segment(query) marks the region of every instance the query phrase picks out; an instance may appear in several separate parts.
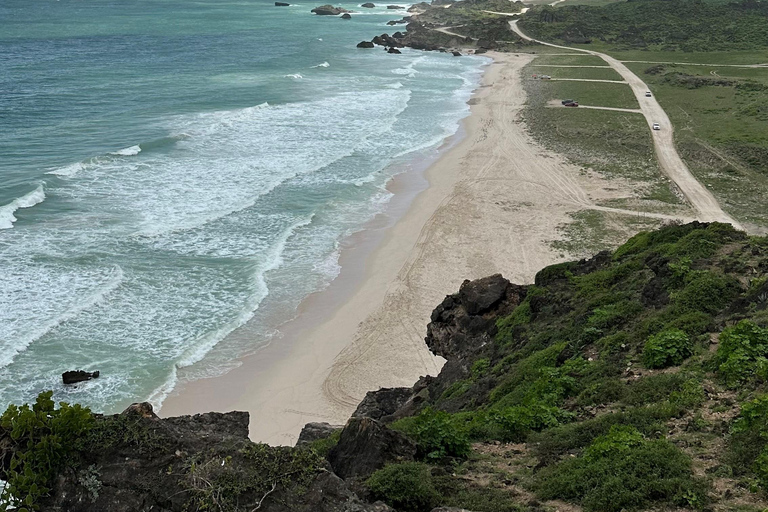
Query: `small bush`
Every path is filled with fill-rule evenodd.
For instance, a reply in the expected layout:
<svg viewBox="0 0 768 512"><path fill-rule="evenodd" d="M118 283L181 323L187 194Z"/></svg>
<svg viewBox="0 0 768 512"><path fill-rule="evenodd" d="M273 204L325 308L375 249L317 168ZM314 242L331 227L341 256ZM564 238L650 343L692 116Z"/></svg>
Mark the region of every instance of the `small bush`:
<svg viewBox="0 0 768 512"><path fill-rule="evenodd" d="M424 457L428 459L439 459L446 456L465 457L470 453L470 442L466 431L460 423L454 420L452 416L445 412L426 408L409 424L405 426L404 431L416 441Z"/></svg>
<svg viewBox="0 0 768 512"><path fill-rule="evenodd" d="M670 366L676 366L680 364L692 354L692 344L688 335L679 329L668 329L650 337L645 344L643 352L643 362L646 367L651 368L664 368Z"/></svg>
<svg viewBox="0 0 768 512"><path fill-rule="evenodd" d="M15 510L22 512L38 509L38 501L50 493L50 487L58 473L67 463L77 439L86 434L93 426L94 421L90 410L79 405L70 405L61 401L57 409L52 398L52 391L40 393L32 407L26 404L19 407L11 404L0 419L0 427L8 432L14 445L14 450L9 462L9 469L6 473L7 484L0 495L0 511Z"/></svg>
<svg viewBox="0 0 768 512"><path fill-rule="evenodd" d="M742 405L741 412L732 425L726 460L733 468L735 474L744 474L752 470L756 475L760 484L764 489L768 490L768 395L763 395Z"/></svg>
<svg viewBox="0 0 768 512"><path fill-rule="evenodd" d="M372 474L370 478L366 481L366 485L374 499L381 500L398 510L406 512L416 512L427 511L439 504L440 496L433 484L430 466L423 463L415 462L408 462L397 464L390 464Z"/></svg>
<svg viewBox="0 0 768 512"><path fill-rule="evenodd" d="M572 414L557 407L540 402L535 402L530 404L510 407L499 411L493 411L489 413L489 419L496 427L496 434L499 440L507 442L519 442L524 441L528 434L535 431L539 431L556 426L572 419Z"/></svg>
<svg viewBox="0 0 768 512"><path fill-rule="evenodd" d="M638 509L658 503L670 503L684 506L701 503L706 499L704 485L693 478L690 459L676 447L665 440L646 440L639 431L632 427L614 425L606 435L599 437L587 448L582 456L564 461L554 466L542 470L538 477L537 494L542 499L562 499L577 502L589 511L616 512L627 509Z"/></svg>
<svg viewBox="0 0 768 512"><path fill-rule="evenodd" d="M732 278L709 271L691 272L684 288L672 296L673 303L679 312L702 312L712 314L716 314L728 305L738 295L739 289L738 283Z"/></svg>
<svg viewBox="0 0 768 512"><path fill-rule="evenodd" d="M719 346L714 359L716 370L729 386L735 386L757 376L764 379L768 376L768 329L762 328L750 321L744 320L735 326L724 329L720 335Z"/></svg>
<svg viewBox="0 0 768 512"><path fill-rule="evenodd" d="M310 443L309 447L322 457L327 457L327 456L331 449L337 445L340 438L341 433L342 429L337 429L331 433L331 435L327 437L322 439L318 439Z"/></svg>

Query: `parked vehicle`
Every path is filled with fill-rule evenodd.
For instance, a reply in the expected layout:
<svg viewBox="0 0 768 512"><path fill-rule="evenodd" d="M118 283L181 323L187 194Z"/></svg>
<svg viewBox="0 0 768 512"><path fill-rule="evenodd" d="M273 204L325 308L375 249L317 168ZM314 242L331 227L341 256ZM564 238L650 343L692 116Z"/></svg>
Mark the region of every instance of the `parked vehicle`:
<svg viewBox="0 0 768 512"><path fill-rule="evenodd" d="M652 125L652 129L657 131L660 130L660 126L659 123L653 123Z"/></svg>
<svg viewBox="0 0 768 512"><path fill-rule="evenodd" d="M652 96L651 91L646 91L645 94L646 97L650 97Z"/></svg>
<svg viewBox="0 0 768 512"><path fill-rule="evenodd" d="M561 101L562 106L563 105L566 105L568 103L572 103L576 101L577 100L571 99L565 99Z"/></svg>
<svg viewBox="0 0 768 512"><path fill-rule="evenodd" d="M564 106L567 107L577 107L579 106L578 102L574 101L570 101L572 102L565 103Z"/></svg>

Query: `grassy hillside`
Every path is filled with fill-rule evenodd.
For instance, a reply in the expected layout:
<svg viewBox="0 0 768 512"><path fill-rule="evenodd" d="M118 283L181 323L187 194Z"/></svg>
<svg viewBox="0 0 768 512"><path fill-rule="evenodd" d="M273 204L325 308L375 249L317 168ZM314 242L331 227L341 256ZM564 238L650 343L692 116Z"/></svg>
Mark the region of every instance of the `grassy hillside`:
<svg viewBox="0 0 768 512"><path fill-rule="evenodd" d="M700 0L632 0L597 6L580 5L559 7L543 6L532 9L519 22L524 31L537 39L570 43L600 42L610 45L614 49L638 49L694 51L745 50L768 47L768 2L757 0L745 0L727 3L707 3Z"/></svg>

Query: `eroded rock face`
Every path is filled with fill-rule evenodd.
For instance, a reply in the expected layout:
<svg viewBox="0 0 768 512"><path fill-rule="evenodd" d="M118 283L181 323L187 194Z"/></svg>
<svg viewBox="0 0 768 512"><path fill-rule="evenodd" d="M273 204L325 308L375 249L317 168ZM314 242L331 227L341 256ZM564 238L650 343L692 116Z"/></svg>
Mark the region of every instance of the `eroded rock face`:
<svg viewBox="0 0 768 512"><path fill-rule="evenodd" d="M464 357L482 347L495 333L495 319L511 312L526 297L526 287L512 284L501 275L497 274L473 281L465 281L457 294L449 295L433 312L427 330L426 343L430 350L435 354L450 360Z"/></svg>
<svg viewBox="0 0 768 512"><path fill-rule="evenodd" d="M314 422L312 423L308 423L303 427L298 439L297 445L307 444L312 442L330 437L335 431L343 428L343 425L333 425L326 422Z"/></svg>
<svg viewBox="0 0 768 512"><path fill-rule="evenodd" d="M366 417L386 422L388 417L392 415L405 404L412 397L413 388L382 388L381 390L368 392L351 417L356 418L361 418Z"/></svg>
<svg viewBox="0 0 768 512"><path fill-rule="evenodd" d="M375 46L373 42L367 41L363 41L359 43L358 43L356 47L359 48L374 48Z"/></svg>
<svg viewBox="0 0 768 512"><path fill-rule="evenodd" d="M374 8L375 6L375 4L368 2L366 3L361 4L361 7L366 8Z"/></svg>
<svg viewBox="0 0 768 512"><path fill-rule="evenodd" d="M344 479L355 478L364 479L388 463L414 460L416 453L416 444L401 434L388 428L381 423L371 418L352 418L343 429L338 444L330 451L328 459L335 473Z"/></svg>

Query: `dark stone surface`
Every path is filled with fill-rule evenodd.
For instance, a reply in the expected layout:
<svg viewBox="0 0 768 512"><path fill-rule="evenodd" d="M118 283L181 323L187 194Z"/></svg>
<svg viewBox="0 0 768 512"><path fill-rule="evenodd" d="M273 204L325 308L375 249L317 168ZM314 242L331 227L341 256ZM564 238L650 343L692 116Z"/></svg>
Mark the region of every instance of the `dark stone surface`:
<svg viewBox="0 0 768 512"><path fill-rule="evenodd" d="M337 15L350 12L350 11L339 7L335 7L329 4L317 7L311 10L312 13L319 15Z"/></svg>
<svg viewBox="0 0 768 512"><path fill-rule="evenodd" d="M297 443L297 445L305 444L330 437L335 431L343 428L343 425L332 425L326 422L312 422L305 425L300 433Z"/></svg>
<svg viewBox="0 0 768 512"><path fill-rule="evenodd" d="M451 52L453 56L462 56L462 53L459 51L453 51Z"/></svg>
<svg viewBox="0 0 768 512"><path fill-rule="evenodd" d="M359 48L374 48L374 43L369 41L363 41L359 43L358 43L356 47Z"/></svg>
<svg viewBox="0 0 768 512"><path fill-rule="evenodd" d="M353 478L365 478L388 463L394 462L413 461L416 454L416 445L403 435L388 428L376 420L369 418L352 418L343 429L338 444L330 451L328 459L335 473L344 479Z"/></svg>
<svg viewBox="0 0 768 512"><path fill-rule="evenodd" d="M373 419L380 420L392 415L405 404L412 397L412 388L383 388L376 391L372 391L368 392L351 417L356 418L368 417Z"/></svg>
<svg viewBox="0 0 768 512"><path fill-rule="evenodd" d="M340 17L343 19L351 19L351 15L349 13L345 13Z"/></svg>
<svg viewBox="0 0 768 512"><path fill-rule="evenodd" d="M398 49L394 47L390 47L387 51L387 53L392 54L401 54L402 52Z"/></svg>
<svg viewBox="0 0 768 512"><path fill-rule="evenodd" d="M75 384L81 382L87 381L92 379L99 378L100 371L88 372L81 370L77 370L75 371L67 371L62 374L62 379L64 384Z"/></svg>
<svg viewBox="0 0 768 512"><path fill-rule="evenodd" d="M290 4L289 3L281 2L275 2L275 6L290 6Z"/></svg>
<svg viewBox="0 0 768 512"><path fill-rule="evenodd" d="M375 6L375 4L368 2L366 3L361 4L361 7L368 8L374 8Z"/></svg>
<svg viewBox="0 0 768 512"><path fill-rule="evenodd" d="M394 5L389 5L388 4L387 9L397 10L395 9L402 9L406 8L404 6Z"/></svg>

